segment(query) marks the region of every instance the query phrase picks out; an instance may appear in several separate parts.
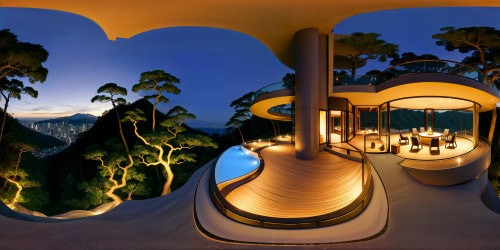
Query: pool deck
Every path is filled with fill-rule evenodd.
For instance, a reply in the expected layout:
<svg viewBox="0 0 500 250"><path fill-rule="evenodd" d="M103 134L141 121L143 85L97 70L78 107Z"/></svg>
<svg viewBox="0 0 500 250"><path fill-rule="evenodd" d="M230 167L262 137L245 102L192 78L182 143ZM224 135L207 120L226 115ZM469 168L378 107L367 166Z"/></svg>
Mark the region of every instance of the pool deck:
<svg viewBox="0 0 500 250"><path fill-rule="evenodd" d="M59 223L41 223L18 220L0 216L0 224L4 230L0 230L0 249L144 249L253 249L257 248L272 249L279 247L275 244L241 243L227 241L221 238L212 238L197 225L194 210L199 191L205 190L209 187L203 185L203 177L211 163L209 163L193 174L192 178L180 189L167 196L139 201L127 201L108 213L81 220ZM350 249L364 249L369 248L384 249L498 249L500 245L500 238L498 234L500 227L500 215L488 209L481 201L481 194L487 181L486 175L467 183L449 187L437 187L424 185L413 180L398 164L402 159L391 154L368 155L383 183L389 207L387 225L382 234L374 238L355 242L328 244L311 244L305 240L294 247L302 249L323 249L327 248ZM233 231L244 236L249 234L245 231ZM291 245L280 247L287 250ZM274 231L262 231L268 233Z"/></svg>
<svg viewBox="0 0 500 250"><path fill-rule="evenodd" d="M323 215L337 211L352 203L361 193L362 182L361 184L362 163L350 160L322 151L318 159L309 161L302 161L295 158L295 150L293 145L287 144L268 147L261 151L261 155L264 160L264 168L261 174L255 179L236 188L226 196L226 200L239 209L258 215L277 218L299 218Z"/></svg>

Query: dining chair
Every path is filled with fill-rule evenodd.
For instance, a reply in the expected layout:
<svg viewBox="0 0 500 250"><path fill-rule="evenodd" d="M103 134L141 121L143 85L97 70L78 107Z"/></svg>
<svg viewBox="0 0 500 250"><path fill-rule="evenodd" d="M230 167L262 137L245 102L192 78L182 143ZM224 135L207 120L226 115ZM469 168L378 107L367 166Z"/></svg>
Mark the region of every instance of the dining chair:
<svg viewBox="0 0 500 250"><path fill-rule="evenodd" d="M417 136L418 138L419 134L419 133L416 128L412 128L412 136Z"/></svg>
<svg viewBox="0 0 500 250"><path fill-rule="evenodd" d="M449 129L445 129L441 136L441 139L446 140L449 134Z"/></svg>
<svg viewBox="0 0 500 250"><path fill-rule="evenodd" d="M430 142L429 150L430 154L433 154L433 151L437 151L438 155L440 153L439 138L432 138ZM431 149L433 148L438 148L435 150Z"/></svg>
<svg viewBox="0 0 500 250"><path fill-rule="evenodd" d="M403 136L401 130L399 132L400 137L398 143L401 144L408 144L409 142L409 138L407 136ZM403 142L405 143L402 143Z"/></svg>
<svg viewBox="0 0 500 250"><path fill-rule="evenodd" d="M445 147L448 148L450 147L447 145L453 146L453 148L456 148L457 146L456 139L457 133L455 132L456 133L452 134L450 138L445 140Z"/></svg>
<svg viewBox="0 0 500 250"><path fill-rule="evenodd" d="M414 146L416 146L418 150L422 148L422 145L420 141L417 137L413 137L412 135L411 139L411 143L412 143L410 150L411 151L412 151Z"/></svg>

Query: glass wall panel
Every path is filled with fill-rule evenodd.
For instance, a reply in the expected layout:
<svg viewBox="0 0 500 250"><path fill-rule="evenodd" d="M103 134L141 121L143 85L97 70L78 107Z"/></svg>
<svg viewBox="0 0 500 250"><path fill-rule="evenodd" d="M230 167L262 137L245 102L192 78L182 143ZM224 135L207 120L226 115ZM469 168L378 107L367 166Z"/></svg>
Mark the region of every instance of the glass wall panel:
<svg viewBox="0 0 500 250"><path fill-rule="evenodd" d="M388 104L384 104L380 106L379 111L379 136L380 144L377 149L381 152L386 152L389 144L390 132L388 121L389 121L389 115Z"/></svg>
<svg viewBox="0 0 500 250"><path fill-rule="evenodd" d="M330 131L330 143L334 144L335 143L340 143L342 140L342 113L344 112L338 111L330 111L330 127L329 125Z"/></svg>
<svg viewBox="0 0 500 250"><path fill-rule="evenodd" d="M320 144L322 144L326 143L327 137L327 112L323 110L320 110L319 115L319 121L320 125L319 131L320 135L319 136L319 140Z"/></svg>
<svg viewBox="0 0 500 250"><path fill-rule="evenodd" d="M439 132L443 131L448 128L450 134L457 132L457 135L466 138L473 140L473 108L466 110L440 110L435 113L435 123L436 131Z"/></svg>

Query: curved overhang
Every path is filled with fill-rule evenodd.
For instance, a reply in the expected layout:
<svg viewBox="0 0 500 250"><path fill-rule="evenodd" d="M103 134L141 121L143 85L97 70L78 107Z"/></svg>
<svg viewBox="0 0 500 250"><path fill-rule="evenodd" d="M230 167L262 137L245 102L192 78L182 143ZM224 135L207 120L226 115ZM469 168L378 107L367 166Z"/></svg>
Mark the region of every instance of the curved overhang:
<svg viewBox="0 0 500 250"><path fill-rule="evenodd" d="M162 28L188 26L214 27L238 31L249 35L257 39L270 48L273 53L287 66L294 68L293 43L294 34L301 29L315 27L323 34L329 34L334 26L346 18L363 13L394 9L407 8L442 7L500 7L499 1L489 0L461 1L457 0L414 0L402 1L384 0L372 1L318 0L314 1L300 0L277 0L273 1L261 0L227 0L209 1L203 0L163 1L143 0L145 1L101 0L73 1L61 0L42 1L38 0L4 0L0 2L1 7L35 8L62 11L72 13L86 17L92 20L102 28L110 40L118 38L129 38L135 35L148 31Z"/></svg>
<svg viewBox="0 0 500 250"><path fill-rule="evenodd" d="M460 76L438 73L420 73L395 78L376 86L369 85L359 86L352 85L334 86L332 96L346 98L354 105L380 105L387 102L419 97L436 97L451 98L473 102L480 105L480 112L488 111L496 108L496 105L500 100L498 93L487 86L472 79ZM456 103L450 102L449 104L443 103L437 103L434 105L441 105L445 109L447 107L442 105L448 105L449 109L456 109L458 104L464 104L463 108L467 108L463 101L459 101ZM433 105L432 100L440 101L441 98L429 98L427 104L431 109ZM419 109L424 108L421 102L414 102L414 109Z"/></svg>
<svg viewBox="0 0 500 250"><path fill-rule="evenodd" d="M289 115L279 113L270 111L271 108L280 105L290 104L294 101L295 97L293 90L286 89L284 90L276 91L264 94L255 99L250 107L250 111L255 115L259 117L273 120L284 121L291 121L291 116Z"/></svg>

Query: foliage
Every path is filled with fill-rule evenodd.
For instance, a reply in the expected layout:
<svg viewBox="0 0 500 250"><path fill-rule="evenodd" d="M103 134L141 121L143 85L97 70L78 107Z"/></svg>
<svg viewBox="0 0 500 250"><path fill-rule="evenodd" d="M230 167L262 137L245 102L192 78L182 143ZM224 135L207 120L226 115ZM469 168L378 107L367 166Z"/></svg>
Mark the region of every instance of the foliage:
<svg viewBox="0 0 500 250"><path fill-rule="evenodd" d="M127 96L127 89L123 87L119 86L115 83L107 83L99 87L97 91L98 95L94 96L91 100L91 102L99 101L100 102L111 102L113 109L115 112L116 117L120 135L123 144L125 148L126 153L129 154L128 157L130 161L129 163L129 167L133 165L133 160L129 153L129 149L127 141L124 134L121 119L119 113L117 109L117 105L121 105L126 103L126 101L122 96Z"/></svg>
<svg viewBox="0 0 500 250"><path fill-rule="evenodd" d="M187 112L187 110L179 106L175 106L168 111L166 115L166 119L160 123L162 129L161 131L143 135L138 129L138 123L146 121L143 111L139 109L128 111L124 121L131 122L134 128L135 134L145 145L135 146L133 154L139 158L138 162L146 166L162 166L164 176L166 180L163 187L162 195L168 195L171 191L171 186L174 178L174 174L172 170L172 165L178 165L187 162L195 162L195 155L190 152L185 152L195 147L205 147L216 148L217 146L208 136L197 134L182 134L187 130L183 125L186 119L192 119L196 117L192 114Z"/></svg>
<svg viewBox="0 0 500 250"><path fill-rule="evenodd" d="M10 162L4 162L4 164L0 170L0 184L2 185L0 197L5 204L14 209L16 204L30 201L23 195L23 189L30 187L36 187L40 185L39 183L28 178L29 174L25 170L21 168L22 156L24 153L28 152L33 149L28 145L23 144L19 144L15 146L11 145L11 147L15 147L17 158L12 157Z"/></svg>
<svg viewBox="0 0 500 250"><path fill-rule="evenodd" d="M356 76L356 70L361 67L365 65L368 60L373 60L375 59L384 63L387 59L387 57L393 57L398 51L398 45L387 42L378 38L382 35L374 33L369 33L355 32L349 36L339 39L337 43L352 47L353 51L348 52L343 63L345 63L350 71L352 76ZM342 59L336 58L336 61Z"/></svg>
<svg viewBox="0 0 500 250"><path fill-rule="evenodd" d="M147 99L153 99L154 101L153 105L152 120L152 130L155 130L156 124L156 112L157 106L160 102L165 103L169 102L168 98L164 96L164 93L179 94L181 90L174 85L180 82L179 79L172 75L161 70L155 70L151 71L143 72L140 77L139 83L135 84L132 88L133 92L138 92L143 91L147 95L143 96ZM153 92L153 94L148 94L148 92Z"/></svg>
<svg viewBox="0 0 500 250"><path fill-rule="evenodd" d="M283 75L282 81L283 83L283 87L287 89L294 89L295 87L295 74L293 73L286 73L284 77Z"/></svg>
<svg viewBox="0 0 500 250"><path fill-rule="evenodd" d="M94 96L91 100L91 102L111 102L113 105L113 107L120 104L125 104L126 100L122 97L115 97L118 96L126 96L127 94L127 89L118 85L115 83L106 83L98 88L97 93L101 95L98 95Z"/></svg>
<svg viewBox="0 0 500 250"><path fill-rule="evenodd" d="M392 60L390 61L390 65L394 66L408 62L410 62L422 60L439 60L439 57L431 54L427 54L417 55L413 52L406 52L401 54L395 54Z"/></svg>
<svg viewBox="0 0 500 250"><path fill-rule="evenodd" d="M44 82L49 71L41 65L48 59L48 53L41 45L24 42L19 41L16 35L11 32L7 29L2 29L0 32L0 79L7 78L13 78L15 77L20 78L27 77L31 83L40 82Z"/></svg>
<svg viewBox="0 0 500 250"><path fill-rule="evenodd" d="M106 194L106 192L110 187L110 183L106 181L106 179L101 177L97 177L92 179L88 182L81 182L77 184L77 189L85 194L81 199L72 199L65 201L65 204L75 209L89 209L98 206L107 202L109 198Z"/></svg>
<svg viewBox="0 0 500 250"><path fill-rule="evenodd" d="M445 27L441 29L442 33L435 34L431 37L437 39L436 44L439 46L444 46L446 50L451 51L457 50L462 53L473 53L464 58L462 62L480 71L484 74L483 83L488 83L491 85L500 78L500 30L490 27L467 27L461 28Z"/></svg>
<svg viewBox="0 0 500 250"><path fill-rule="evenodd" d="M33 88L28 86L24 86L23 82L19 81L20 80L14 79L9 80L6 78L0 78L0 93L4 100L3 116L1 121L0 130L0 143L1 143L3 136L4 129L7 117L7 111L9 103L12 98L21 99L21 94L26 94L34 98L38 98L38 92Z"/></svg>
<svg viewBox="0 0 500 250"><path fill-rule="evenodd" d="M114 192L127 186L127 180L134 179L138 181L143 181L145 176L136 172L128 172L134 166L131 164L126 164L127 160L127 155L122 153L124 152L123 147L116 139L112 139L105 142L105 146L106 150L103 150L96 146L92 146L84 156L86 159L95 160L100 162L99 173L108 183L109 187L104 193L116 203L120 203L124 200Z"/></svg>
<svg viewBox="0 0 500 250"><path fill-rule="evenodd" d="M239 98L232 101L230 105L235 111L235 113L224 126L228 127L237 128L241 137L243 143L245 140L243 134L241 130L241 126L248 120L252 118L252 113L250 112L250 108L253 97L255 94L255 92L248 92Z"/></svg>
<svg viewBox="0 0 500 250"><path fill-rule="evenodd" d="M4 100L4 106L3 110L4 114L1 121L0 130L0 143L1 143L6 120L8 104L11 98L21 99L21 94L26 94L36 98L39 93L31 87L24 86L23 82L15 78L28 78L29 82L33 83L40 82L44 82L49 71L41 65L48 59L48 53L41 45L24 42L19 41L16 35L11 32L7 29L2 29L0 32L0 93Z"/></svg>

